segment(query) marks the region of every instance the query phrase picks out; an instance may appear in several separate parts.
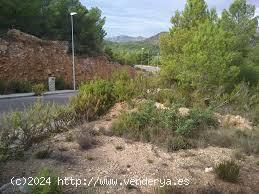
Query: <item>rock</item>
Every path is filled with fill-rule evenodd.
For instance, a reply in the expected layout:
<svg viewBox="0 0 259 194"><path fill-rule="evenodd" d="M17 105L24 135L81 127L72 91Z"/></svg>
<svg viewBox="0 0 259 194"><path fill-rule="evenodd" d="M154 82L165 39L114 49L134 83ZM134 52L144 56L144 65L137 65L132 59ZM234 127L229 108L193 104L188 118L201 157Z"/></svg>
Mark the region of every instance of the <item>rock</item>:
<svg viewBox="0 0 259 194"><path fill-rule="evenodd" d="M180 115L183 116L188 116L190 113L190 109L184 107L180 107L182 108L178 108L180 109L178 110Z"/></svg>
<svg viewBox="0 0 259 194"><path fill-rule="evenodd" d="M215 115L219 122L221 126L229 126L234 127L238 129L250 129L250 131L253 127L252 128L252 123L248 121L248 120L244 118L239 115L228 115L230 114L223 116L218 113L215 113Z"/></svg>
<svg viewBox="0 0 259 194"><path fill-rule="evenodd" d="M213 168L211 167L207 168L205 168L205 173L208 173L213 171Z"/></svg>
<svg viewBox="0 0 259 194"><path fill-rule="evenodd" d="M157 109L163 109L161 110L169 109L169 108L164 106L163 104L156 102L155 105Z"/></svg>
<svg viewBox="0 0 259 194"><path fill-rule="evenodd" d="M25 194L23 193L27 194L29 193L28 189L26 185L13 185L12 183L8 183L4 185L0 188L0 193L3 194ZM18 179L14 180L13 183L17 182L16 181L16 180L20 180Z"/></svg>

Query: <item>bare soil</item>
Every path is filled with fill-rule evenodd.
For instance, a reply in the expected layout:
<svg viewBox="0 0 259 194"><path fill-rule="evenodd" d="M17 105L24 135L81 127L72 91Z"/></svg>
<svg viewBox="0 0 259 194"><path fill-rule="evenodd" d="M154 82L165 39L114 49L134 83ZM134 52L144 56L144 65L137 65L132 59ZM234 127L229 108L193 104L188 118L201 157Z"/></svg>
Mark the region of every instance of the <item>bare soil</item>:
<svg viewBox="0 0 259 194"><path fill-rule="evenodd" d="M259 160L253 156L247 156L239 161L241 168L241 175L237 183L228 183L221 180L217 179L213 171L205 172L205 168L212 168L221 161L231 159L234 150L224 148L210 147L203 149L197 149L183 150L169 154L167 151L148 143L135 142L117 137L100 134L96 136L97 144L92 149L86 150L81 149L76 141L67 141L69 134L75 135L79 131L90 125L94 127L98 131L109 131L112 122L118 115L120 111L125 109L126 104L117 104L109 113L99 120L92 123L87 123L75 129L55 136L33 147L26 153L27 159L23 161L9 161L5 164L1 164L0 168L3 173L0 178L0 186L9 182L12 177L27 177L36 176L41 169L46 167L54 171L56 175L62 178L67 177L80 178L88 183L93 177L93 180L102 179L116 179L120 181L128 178L171 179L174 183L181 179L188 179L190 184L181 188L187 193L194 193L199 189L207 187L211 188L215 188L223 193L259 193L259 167L255 162ZM154 186L138 186L130 188L125 185L109 186L103 186L97 183L96 187L84 185L77 187L69 185L64 187L66 193L154 193ZM49 147L53 151L49 159L35 159L32 155L38 150ZM207 193L212 193L212 190L207 190Z"/></svg>

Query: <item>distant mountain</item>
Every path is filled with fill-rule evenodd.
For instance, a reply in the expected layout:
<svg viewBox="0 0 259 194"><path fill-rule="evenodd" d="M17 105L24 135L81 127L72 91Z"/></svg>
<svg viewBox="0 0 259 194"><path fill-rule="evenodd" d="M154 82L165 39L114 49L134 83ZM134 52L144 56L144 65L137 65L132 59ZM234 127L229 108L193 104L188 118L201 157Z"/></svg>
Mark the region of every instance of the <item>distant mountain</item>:
<svg viewBox="0 0 259 194"><path fill-rule="evenodd" d="M137 42L145 40L145 38L141 36L135 37L123 35L119 35L121 36L116 36L105 39L108 41L115 42L123 43L124 42Z"/></svg>
<svg viewBox="0 0 259 194"><path fill-rule="evenodd" d="M143 42L155 45L159 45L159 40L161 35L168 33L166 32L161 32L151 37L144 40Z"/></svg>

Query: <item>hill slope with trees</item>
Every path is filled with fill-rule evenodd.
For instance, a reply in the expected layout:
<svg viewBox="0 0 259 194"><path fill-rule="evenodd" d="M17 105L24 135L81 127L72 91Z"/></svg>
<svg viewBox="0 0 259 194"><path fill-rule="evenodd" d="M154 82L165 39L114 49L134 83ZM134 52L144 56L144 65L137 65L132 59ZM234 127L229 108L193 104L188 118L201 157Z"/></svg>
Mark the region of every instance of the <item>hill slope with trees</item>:
<svg viewBox="0 0 259 194"><path fill-rule="evenodd" d="M70 12L77 12L77 14L74 18L74 24L76 51L85 54L94 55L102 52L103 46L103 40L106 33L103 28L106 19L101 16L101 10L97 8L92 8L88 10L86 7L81 4L79 0L62 0L58 1L54 0L22 0L24 1L16 0L10 1L0 1L0 13L1 11L0 20L1 20L0 27L0 31L1 35L5 34L8 29L14 28L22 31L26 33L31 34L44 39L57 40L62 40L71 41L71 29Z"/></svg>

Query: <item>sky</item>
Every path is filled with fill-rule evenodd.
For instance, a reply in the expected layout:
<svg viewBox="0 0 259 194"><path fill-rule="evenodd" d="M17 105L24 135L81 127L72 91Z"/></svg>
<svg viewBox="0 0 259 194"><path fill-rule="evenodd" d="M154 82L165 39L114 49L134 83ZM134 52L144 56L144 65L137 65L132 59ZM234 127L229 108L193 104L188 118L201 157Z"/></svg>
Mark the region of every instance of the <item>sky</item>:
<svg viewBox="0 0 259 194"><path fill-rule="evenodd" d="M103 15L106 19L105 29L107 33L107 37L122 35L137 36L149 37L163 31L168 31L171 25L170 23L170 19L176 10L183 10L186 0L81 0L82 4L88 8L93 7L97 7L102 10ZM220 14L223 9L227 9L229 7L233 0L205 0L210 8L217 7L217 12ZM247 0L252 4L256 5L257 8L256 12L259 16L259 0Z"/></svg>

